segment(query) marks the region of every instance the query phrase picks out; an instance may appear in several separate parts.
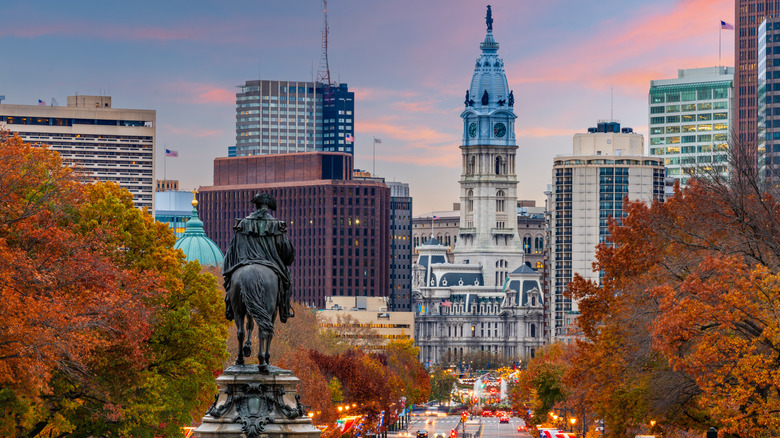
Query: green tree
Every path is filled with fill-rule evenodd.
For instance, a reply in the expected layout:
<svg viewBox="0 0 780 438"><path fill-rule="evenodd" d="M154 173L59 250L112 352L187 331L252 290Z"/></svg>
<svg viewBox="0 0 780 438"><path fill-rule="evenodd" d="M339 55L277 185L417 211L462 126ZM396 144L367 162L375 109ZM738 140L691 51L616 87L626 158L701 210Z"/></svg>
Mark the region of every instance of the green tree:
<svg viewBox="0 0 780 438"><path fill-rule="evenodd" d="M341 383L337 377L333 376L330 380L328 384L329 391L331 396L332 403L341 403L344 399L343 392Z"/></svg>
<svg viewBox="0 0 780 438"><path fill-rule="evenodd" d="M454 387L457 382L457 377L454 376L446 370L440 369L434 372L431 381L431 393L430 398L443 403L449 401Z"/></svg>

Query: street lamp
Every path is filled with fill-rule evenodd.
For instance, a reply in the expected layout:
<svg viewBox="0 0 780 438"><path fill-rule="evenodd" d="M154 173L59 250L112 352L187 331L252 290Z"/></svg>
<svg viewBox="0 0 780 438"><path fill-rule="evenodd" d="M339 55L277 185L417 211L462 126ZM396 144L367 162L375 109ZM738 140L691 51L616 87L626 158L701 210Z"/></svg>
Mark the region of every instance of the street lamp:
<svg viewBox="0 0 780 438"><path fill-rule="evenodd" d="M569 420L571 424L571 432L574 432L574 426L576 422L577 421L575 417L573 417Z"/></svg>

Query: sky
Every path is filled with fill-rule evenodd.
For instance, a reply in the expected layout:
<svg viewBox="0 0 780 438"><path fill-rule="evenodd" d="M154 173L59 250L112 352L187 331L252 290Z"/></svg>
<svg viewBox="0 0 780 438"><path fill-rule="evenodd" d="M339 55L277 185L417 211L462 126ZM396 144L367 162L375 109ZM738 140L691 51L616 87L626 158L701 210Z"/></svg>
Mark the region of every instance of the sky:
<svg viewBox="0 0 780 438"><path fill-rule="evenodd" d="M493 5L493 31L515 100L519 199L535 200L542 207L555 155L571 154L573 134L585 132L599 120L613 119L647 137L648 111L647 96L651 79L676 78L678 69L718 66L720 38L721 65L734 66L734 32L720 29L721 19L734 25L734 0L441 0L329 0L327 14L329 26L328 57L332 80L345 83L355 92L355 166L388 180L409 183L415 215L450 209L459 200L460 152L463 102L485 34L486 4ZM179 179L181 190L213 185L213 159L226 156L228 146L235 144L235 94L245 81L256 79L310 81L315 77L321 60L323 14L321 0L186 0L117 2L45 0L4 4L0 24L0 93L8 104L66 103L67 95L111 95L113 108L156 109L157 178ZM165 148L179 151L179 158L164 158ZM373 151L373 137L383 140Z"/></svg>

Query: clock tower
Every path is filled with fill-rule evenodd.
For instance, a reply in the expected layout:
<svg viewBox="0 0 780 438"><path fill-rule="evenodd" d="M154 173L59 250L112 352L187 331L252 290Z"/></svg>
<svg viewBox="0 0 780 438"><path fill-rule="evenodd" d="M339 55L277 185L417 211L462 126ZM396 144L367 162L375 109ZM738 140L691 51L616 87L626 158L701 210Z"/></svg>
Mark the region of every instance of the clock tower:
<svg viewBox="0 0 780 438"><path fill-rule="evenodd" d="M517 203L516 146L514 126L516 116L513 111L514 95L509 89L503 62L497 55L499 44L494 40L492 10L488 5L486 19L487 31L484 41L480 44L481 54L476 62L470 86L466 93L465 108L461 115L463 120L462 157L460 227L458 240L454 249L455 263L482 264L485 285L502 286L508 274L523 264L522 246L517 229Z"/></svg>

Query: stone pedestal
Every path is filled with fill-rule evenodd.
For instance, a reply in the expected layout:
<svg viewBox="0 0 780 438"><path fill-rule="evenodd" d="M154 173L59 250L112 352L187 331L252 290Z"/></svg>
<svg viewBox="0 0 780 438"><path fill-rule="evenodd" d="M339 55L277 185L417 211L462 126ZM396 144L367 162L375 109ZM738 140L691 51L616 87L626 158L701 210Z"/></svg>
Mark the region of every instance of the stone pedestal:
<svg viewBox="0 0 780 438"><path fill-rule="evenodd" d="M216 381L219 391L212 406L203 418L201 426L194 431L196 437L296 438L320 438L320 430L314 427L299 400L296 390L299 379L289 371L273 367L268 373L260 374L256 365L230 366Z"/></svg>

